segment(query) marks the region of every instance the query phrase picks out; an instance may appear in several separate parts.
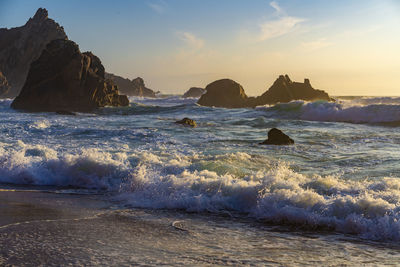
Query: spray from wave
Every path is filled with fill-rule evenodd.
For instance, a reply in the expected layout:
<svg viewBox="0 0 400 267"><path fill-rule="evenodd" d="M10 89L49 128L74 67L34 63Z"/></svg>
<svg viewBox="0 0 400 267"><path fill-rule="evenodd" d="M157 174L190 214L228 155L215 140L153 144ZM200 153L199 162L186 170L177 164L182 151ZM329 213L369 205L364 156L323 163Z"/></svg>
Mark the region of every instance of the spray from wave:
<svg viewBox="0 0 400 267"><path fill-rule="evenodd" d="M400 98L371 98L363 99L347 100L340 100L337 102L332 102L318 101L314 102L294 101L287 103L278 104L271 107L264 107L260 108L267 111L268 116L289 119L296 119L313 121L330 122L366 123L376 124L395 123L400 123Z"/></svg>
<svg viewBox="0 0 400 267"><path fill-rule="evenodd" d="M329 229L345 233L356 234L364 238L375 240L400 240L400 179L385 177L380 179L359 181L346 180L337 176L303 175L292 170L285 162L271 161L264 157L241 152L208 156L197 154L184 155L177 153L168 153L156 154L148 151L122 152L114 153L91 149L66 153L41 145L30 145L20 142L12 146L0 144L0 181L18 184L53 185L105 190L117 194L117 198L134 207L151 208L179 209L195 212L237 212L256 219L274 223L294 225L314 229ZM265 167L252 170L244 169L251 164Z"/></svg>

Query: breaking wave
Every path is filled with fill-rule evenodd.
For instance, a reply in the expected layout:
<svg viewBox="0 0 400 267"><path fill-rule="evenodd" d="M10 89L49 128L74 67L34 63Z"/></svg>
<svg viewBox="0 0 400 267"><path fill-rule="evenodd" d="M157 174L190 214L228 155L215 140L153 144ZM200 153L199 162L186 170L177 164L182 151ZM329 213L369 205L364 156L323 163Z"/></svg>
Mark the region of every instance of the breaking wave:
<svg viewBox="0 0 400 267"><path fill-rule="evenodd" d="M347 180L337 176L321 176L317 174L309 176L295 172L286 162L272 161L263 156L249 154L241 152L209 156L194 153L190 154L168 153L156 154L148 151L122 152L114 153L92 149L81 150L67 153L41 145L29 145L20 141L13 145L0 144L0 182L23 184L66 186L104 190L117 194L116 198L134 207L158 209L180 209L193 212L201 212L205 211L217 213L236 212L255 219L273 223L294 225L312 229L328 229L344 233L356 234L366 239L379 240L400 240L400 178L383 177L380 179L359 181ZM245 169L250 165L257 166L257 170Z"/></svg>
<svg viewBox="0 0 400 267"><path fill-rule="evenodd" d="M373 98L375 99L366 99L347 101L330 102L320 101L313 102L295 101L288 103L277 104L277 105L270 107L261 107L261 109L265 109L271 117L277 116L277 117L289 119L297 119L313 121L332 122L365 123L375 124L386 123L400 123L400 100L391 98L379 99Z"/></svg>

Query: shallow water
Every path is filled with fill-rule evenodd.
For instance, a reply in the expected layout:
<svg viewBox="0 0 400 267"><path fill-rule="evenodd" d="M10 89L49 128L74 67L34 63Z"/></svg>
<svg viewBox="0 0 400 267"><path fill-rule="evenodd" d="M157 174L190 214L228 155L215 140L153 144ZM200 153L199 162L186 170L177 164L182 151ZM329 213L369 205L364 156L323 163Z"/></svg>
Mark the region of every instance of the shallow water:
<svg viewBox="0 0 400 267"><path fill-rule="evenodd" d="M164 99L149 99L131 98L131 107L102 109L91 114L79 114L75 116L64 116L51 113L23 113L9 109L10 100L1 100L0 106L0 183L65 186L95 190L112 195L112 199L130 208L167 209L218 214L236 214L250 221L297 227L309 231L327 231L352 235L365 240L384 242L400 241L400 164L400 98L365 98L343 99L335 103L319 102L310 103L300 101L251 109L231 109L200 107L195 104L196 99L184 99L172 96ZM267 131L273 127L278 127L294 139L296 145L279 147L258 145L266 139ZM188 128L173 123L184 116L197 120L198 128Z"/></svg>

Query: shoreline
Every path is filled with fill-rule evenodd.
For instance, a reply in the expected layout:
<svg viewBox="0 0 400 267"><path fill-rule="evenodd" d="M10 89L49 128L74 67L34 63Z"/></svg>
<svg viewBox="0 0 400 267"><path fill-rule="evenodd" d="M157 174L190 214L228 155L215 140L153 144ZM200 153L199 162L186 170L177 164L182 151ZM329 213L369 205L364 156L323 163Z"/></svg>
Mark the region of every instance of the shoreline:
<svg viewBox="0 0 400 267"><path fill-rule="evenodd" d="M373 262L384 264L400 260L400 248L390 244L370 242L355 237L332 233L318 233L294 231L284 227L266 225L248 220L208 214L187 213L174 210L150 210L121 208L108 201L101 195L60 194L42 190L15 188L0 189L0 264L24 266L33 265L44 265L53 266L63 264L104 265L127 265L134 264L157 265L161 264L174 265L202 265L206 264L229 265L247 264L259 266L264 264L279 265L291 264L295 265L310 264L367 264Z"/></svg>

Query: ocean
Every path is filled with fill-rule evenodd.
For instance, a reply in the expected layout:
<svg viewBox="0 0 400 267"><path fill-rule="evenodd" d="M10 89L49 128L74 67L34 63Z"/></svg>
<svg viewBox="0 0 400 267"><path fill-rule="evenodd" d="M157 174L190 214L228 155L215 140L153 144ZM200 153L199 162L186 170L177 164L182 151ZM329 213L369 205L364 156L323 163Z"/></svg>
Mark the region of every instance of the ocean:
<svg viewBox="0 0 400 267"><path fill-rule="evenodd" d="M84 199L91 196L111 205L103 210L129 218L137 216L145 218L140 225L150 231L144 222L166 221L176 231L196 233L196 236L183 237L171 235L168 242L160 235L150 234L137 249L154 264L168 263L193 264L303 265L309 263L395 265L400 261L400 170L400 97L338 97L336 102L315 102L295 101L288 103L253 108L233 109L202 107L196 104L197 99L184 99L178 96L166 96L162 98L130 98L130 107L106 107L91 113L79 113L75 116L58 115L54 113L24 113L10 109L11 100L0 100L0 188L24 187L56 195L65 194ZM269 146L258 144L266 139L268 130L277 127L296 141L294 146ZM185 127L174 122L188 116L197 122L197 128ZM167 252L145 250L146 243L149 248L163 245ZM172 251L186 255L169 262ZM127 247L121 246L119 259L123 261ZM137 258L137 264L150 262ZM191 243L189 247L183 244L182 240ZM193 255L187 252L190 246Z"/></svg>

